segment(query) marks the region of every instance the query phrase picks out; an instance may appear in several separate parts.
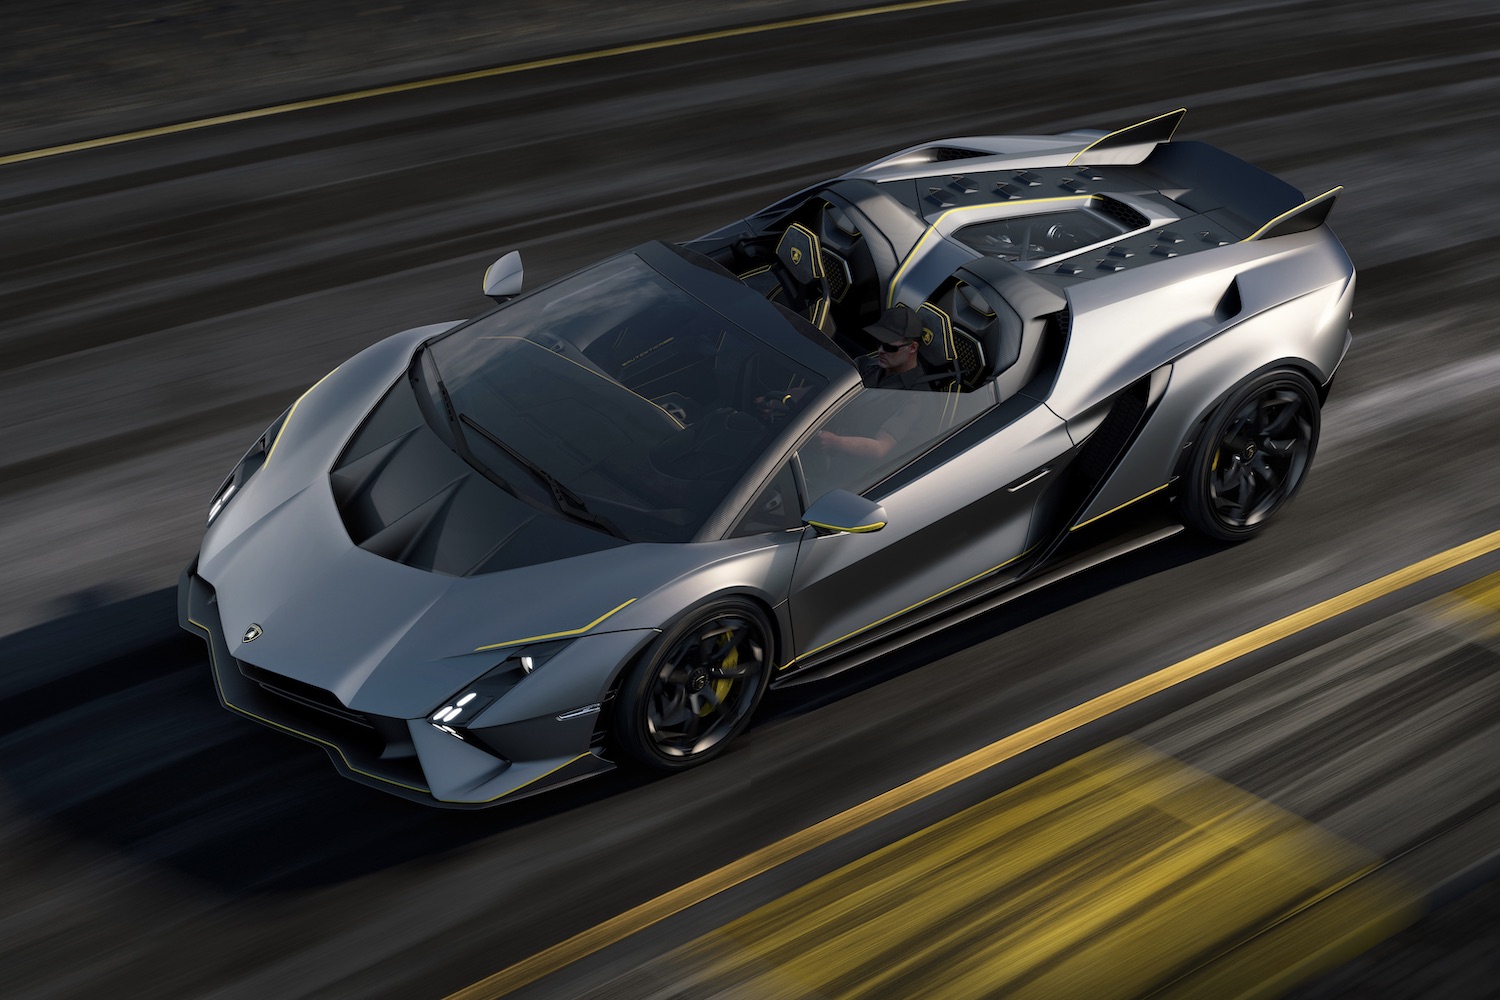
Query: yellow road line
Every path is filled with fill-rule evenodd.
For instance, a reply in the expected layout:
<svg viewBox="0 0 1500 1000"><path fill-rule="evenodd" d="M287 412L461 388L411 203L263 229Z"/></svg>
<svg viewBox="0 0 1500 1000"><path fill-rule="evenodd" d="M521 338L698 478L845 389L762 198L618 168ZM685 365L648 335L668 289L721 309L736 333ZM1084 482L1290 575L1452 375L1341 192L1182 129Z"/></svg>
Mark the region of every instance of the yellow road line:
<svg viewBox="0 0 1500 1000"><path fill-rule="evenodd" d="M1208 971L1201 957L1227 951L1238 977L1206 995L1229 996L1292 968L1305 975L1327 960L1330 946L1371 943L1416 914L1422 894L1386 875L1371 878L1380 858L1204 772L1127 740L1086 754L824 876L644 966L637 974L690 995L713 992L747 996L962 998L1137 997ZM1298 920L1299 942L1241 961L1243 948L1290 920ZM1346 903L1332 922L1311 911L1340 893Z"/></svg>
<svg viewBox="0 0 1500 1000"><path fill-rule="evenodd" d="M537 59L495 67L275 105L0 156L0 166L212 127L447 85L706 42L914 10L972 2L968 0L912 0L884 5L787 19L768 23L707 31L648 42L626 44L580 53Z"/></svg>
<svg viewBox="0 0 1500 1000"><path fill-rule="evenodd" d="M1500 572L1455 590L1452 595L1464 605L1467 610L1477 618L1500 618Z"/></svg>
<svg viewBox="0 0 1500 1000"><path fill-rule="evenodd" d="M1500 573L1496 573L1452 592L1444 601L1443 613L1445 618L1473 630L1477 638L1486 641L1500 638Z"/></svg>
<svg viewBox="0 0 1500 1000"><path fill-rule="evenodd" d="M1500 549L1499 530L1420 561L1228 641L1088 701L970 753L656 897L454 993L448 1000L476 1000L497 997L536 981L675 914L1036 747L1275 642Z"/></svg>

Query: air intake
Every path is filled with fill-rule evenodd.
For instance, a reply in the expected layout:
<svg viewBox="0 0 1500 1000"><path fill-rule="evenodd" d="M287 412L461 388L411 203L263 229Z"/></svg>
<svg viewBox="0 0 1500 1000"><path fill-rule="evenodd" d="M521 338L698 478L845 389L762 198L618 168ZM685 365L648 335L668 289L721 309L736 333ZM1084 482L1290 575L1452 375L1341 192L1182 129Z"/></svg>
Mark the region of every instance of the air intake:
<svg viewBox="0 0 1500 1000"><path fill-rule="evenodd" d="M987 152L951 146L932 146L923 151L929 158L929 162L941 162L987 156L992 155Z"/></svg>
<svg viewBox="0 0 1500 1000"><path fill-rule="evenodd" d="M1121 223L1128 232L1143 228L1149 225L1150 220L1140 212L1121 202L1105 196L1096 196L1093 203L1093 207Z"/></svg>

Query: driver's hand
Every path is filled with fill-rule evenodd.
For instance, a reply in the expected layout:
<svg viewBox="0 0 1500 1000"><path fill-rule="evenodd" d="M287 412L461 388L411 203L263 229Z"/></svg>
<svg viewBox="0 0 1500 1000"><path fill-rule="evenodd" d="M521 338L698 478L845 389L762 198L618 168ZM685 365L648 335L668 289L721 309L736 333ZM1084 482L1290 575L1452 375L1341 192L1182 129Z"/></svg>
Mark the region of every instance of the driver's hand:
<svg viewBox="0 0 1500 1000"><path fill-rule="evenodd" d="M756 397L754 401L758 412L763 418L770 418L786 414L790 411L795 400L791 393L785 394L770 394Z"/></svg>

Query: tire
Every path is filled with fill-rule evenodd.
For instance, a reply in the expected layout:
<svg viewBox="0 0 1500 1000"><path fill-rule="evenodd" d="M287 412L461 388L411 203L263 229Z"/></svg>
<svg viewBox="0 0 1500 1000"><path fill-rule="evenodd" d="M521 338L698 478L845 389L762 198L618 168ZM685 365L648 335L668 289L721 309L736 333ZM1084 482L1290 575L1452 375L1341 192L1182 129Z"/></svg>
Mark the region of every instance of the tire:
<svg viewBox="0 0 1500 1000"><path fill-rule="evenodd" d="M654 771L671 772L693 767L722 754L734 737L745 729L768 684L774 656L773 634L770 622L759 606L745 599L722 599L691 611L669 627L632 668L618 691L610 726L612 742L624 760Z"/></svg>
<svg viewBox="0 0 1500 1000"><path fill-rule="evenodd" d="M1316 387L1298 371L1284 368L1257 376L1238 386L1209 419L1187 463L1178 511L1185 525L1211 538L1231 542L1245 540L1258 534L1293 499L1313 461L1320 429L1320 408Z"/></svg>

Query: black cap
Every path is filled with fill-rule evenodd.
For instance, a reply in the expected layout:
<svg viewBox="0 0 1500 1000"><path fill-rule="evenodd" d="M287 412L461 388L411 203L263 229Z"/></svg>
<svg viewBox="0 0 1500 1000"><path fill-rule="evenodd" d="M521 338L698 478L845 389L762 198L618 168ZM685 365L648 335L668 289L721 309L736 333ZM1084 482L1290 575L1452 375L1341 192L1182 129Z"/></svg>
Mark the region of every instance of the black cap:
<svg viewBox="0 0 1500 1000"><path fill-rule="evenodd" d="M918 316L903 304L898 303L886 312L877 323L865 328L866 332L880 342L889 345L899 345L907 341L921 341L923 332L922 323Z"/></svg>

